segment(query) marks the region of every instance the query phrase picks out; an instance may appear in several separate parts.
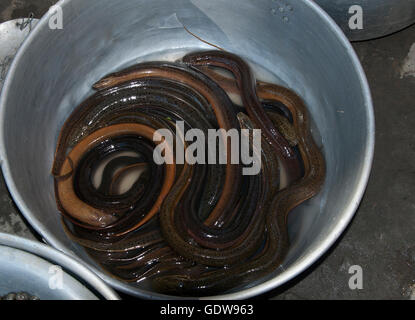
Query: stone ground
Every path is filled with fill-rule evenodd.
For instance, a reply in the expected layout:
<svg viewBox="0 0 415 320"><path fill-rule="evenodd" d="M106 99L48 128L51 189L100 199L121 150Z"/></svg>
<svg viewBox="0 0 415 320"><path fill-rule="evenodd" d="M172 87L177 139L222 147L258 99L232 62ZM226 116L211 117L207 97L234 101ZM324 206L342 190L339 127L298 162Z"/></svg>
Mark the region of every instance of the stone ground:
<svg viewBox="0 0 415 320"><path fill-rule="evenodd" d="M415 299L415 156L415 66L415 25L388 37L353 44L366 72L372 91L376 116L376 150L373 171L366 194L354 220L338 242L325 256L307 271L286 285L259 298L283 299ZM14 205L1 176L0 177L0 231L11 233L30 238L39 238L28 226ZM38 19L56 0L0 0L0 23L15 18L26 17L32 11ZM350 277L349 267L357 264L363 268L363 290L350 290L348 285Z"/></svg>

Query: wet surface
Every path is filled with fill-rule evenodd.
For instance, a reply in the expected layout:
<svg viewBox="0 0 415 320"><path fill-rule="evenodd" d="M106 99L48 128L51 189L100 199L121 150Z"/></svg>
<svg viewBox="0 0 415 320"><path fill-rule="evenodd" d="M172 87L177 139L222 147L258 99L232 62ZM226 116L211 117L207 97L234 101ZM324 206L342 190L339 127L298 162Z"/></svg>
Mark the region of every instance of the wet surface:
<svg viewBox="0 0 415 320"><path fill-rule="evenodd" d="M375 159L372 174L365 197L352 223L334 247L310 269L286 285L259 298L287 299L415 299L415 196L415 126L415 110L414 106L415 78L409 71L413 62L411 47L415 44L415 25L393 35L376 40L354 43L354 47L365 69L373 95L376 118L376 144ZM23 237L34 238L35 234L21 216L10 197L2 177L0 177L0 232L13 233ZM56 0L2 0L0 4L0 23L15 18L27 17L32 11L38 19ZM349 274L350 268L355 265L360 266L363 273L362 289L351 290L348 283L353 274Z"/></svg>

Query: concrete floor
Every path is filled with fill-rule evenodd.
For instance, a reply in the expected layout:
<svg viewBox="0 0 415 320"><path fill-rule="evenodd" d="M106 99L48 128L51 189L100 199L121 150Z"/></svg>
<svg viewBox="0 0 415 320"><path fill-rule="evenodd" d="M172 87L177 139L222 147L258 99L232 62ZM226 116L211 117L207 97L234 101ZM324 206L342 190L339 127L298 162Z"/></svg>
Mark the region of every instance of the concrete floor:
<svg viewBox="0 0 415 320"><path fill-rule="evenodd" d="M275 299L415 299L415 136L415 74L400 77L411 47L415 42L415 25L396 34L376 40L356 43L353 44L366 72L373 94L377 125L375 158L372 175L366 194L354 220L338 242L321 260L299 277L282 287L261 297ZM0 177L0 231L11 233L30 238L38 237L28 226L17 210L10 197L2 177ZM15 18L28 16L29 12L33 12L38 19L56 0L0 0L0 23ZM348 285L350 277L349 267L357 264L363 268L363 290L351 290Z"/></svg>

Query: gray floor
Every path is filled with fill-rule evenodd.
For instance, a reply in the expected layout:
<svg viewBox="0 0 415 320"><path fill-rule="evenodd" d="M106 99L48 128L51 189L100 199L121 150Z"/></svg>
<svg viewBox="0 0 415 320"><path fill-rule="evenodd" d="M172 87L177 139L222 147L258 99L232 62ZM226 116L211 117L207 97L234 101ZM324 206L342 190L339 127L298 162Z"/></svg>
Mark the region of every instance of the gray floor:
<svg viewBox="0 0 415 320"><path fill-rule="evenodd" d="M366 194L353 222L339 241L320 261L294 281L260 298L290 299L415 299L415 170L415 76L401 77L401 70L411 46L415 41L415 25L396 34L376 40L356 43L354 45L366 72L372 91L376 113L377 135L375 160L372 174ZM0 182L0 231L12 233L31 238L36 237L18 212L1 177ZM32 11L39 18L55 0L0 0L0 23L10 19L26 16ZM348 285L350 277L349 267L357 264L363 268L363 290L351 290Z"/></svg>

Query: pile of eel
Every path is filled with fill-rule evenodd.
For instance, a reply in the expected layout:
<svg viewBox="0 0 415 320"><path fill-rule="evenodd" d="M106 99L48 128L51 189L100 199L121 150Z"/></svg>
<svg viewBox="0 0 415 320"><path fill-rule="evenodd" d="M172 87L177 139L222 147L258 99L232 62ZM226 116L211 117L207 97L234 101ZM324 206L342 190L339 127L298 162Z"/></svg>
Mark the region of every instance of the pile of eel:
<svg viewBox="0 0 415 320"><path fill-rule="evenodd" d="M228 52L219 50L190 53L177 62L145 62L107 76L93 86L96 92L75 109L64 124L59 137L52 172L54 177L56 199L65 230L71 239L81 245L113 277L131 283L148 283L154 291L167 294L200 296L221 293L264 278L277 270L287 253L289 245L287 218L290 211L319 192L325 180L325 161L311 134L308 112L302 99L291 90L274 84L257 81L249 65L240 57ZM168 129L174 137L185 134L176 130L175 124L178 120L184 122L186 130L198 129L207 135L209 129L262 130L262 147L259 151L262 162L261 171L258 175L246 176L242 174L243 164L236 164L228 157L224 164L156 164L153 157L154 150L160 142L154 142L154 136L159 129ZM129 190L120 191L120 181L134 173L137 177ZM174 160L177 156L174 143L165 149ZM101 180L93 179L101 166ZM239 105L231 98L232 94L240 97ZM285 183L281 185L281 171L286 175Z"/></svg>

